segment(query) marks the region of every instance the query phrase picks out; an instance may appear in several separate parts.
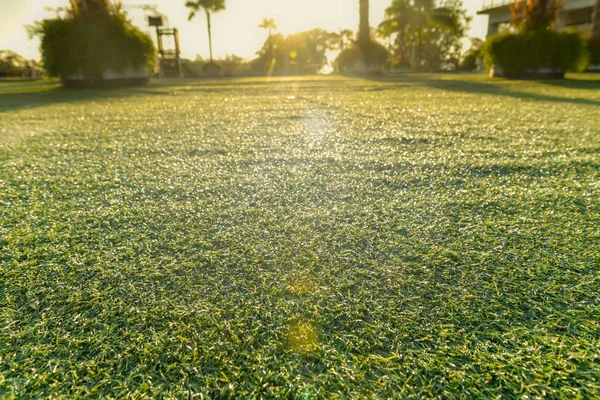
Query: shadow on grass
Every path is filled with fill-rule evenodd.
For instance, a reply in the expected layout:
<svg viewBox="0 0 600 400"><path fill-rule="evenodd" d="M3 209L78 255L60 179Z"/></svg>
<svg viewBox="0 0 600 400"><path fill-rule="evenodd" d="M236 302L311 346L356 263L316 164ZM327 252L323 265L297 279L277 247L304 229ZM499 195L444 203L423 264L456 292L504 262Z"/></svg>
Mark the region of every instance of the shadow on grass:
<svg viewBox="0 0 600 400"><path fill-rule="evenodd" d="M0 113L16 110L42 107L59 104L113 99L133 97L143 95L165 96L171 94L160 89L181 86L187 82L184 80L160 80L144 86L135 86L111 88L85 89L69 89L61 87L59 82L47 82L19 84L0 84Z"/></svg>
<svg viewBox="0 0 600 400"><path fill-rule="evenodd" d="M224 79L217 81L208 81L190 85L190 81L186 80L160 81L154 82L148 86L110 89L88 89L76 90L60 88L58 84L46 83L18 85L0 85L0 113L16 110L48 106L56 104L129 97L141 95L169 96L174 94L160 90L172 87L179 87L178 91L189 92L206 92L237 91L241 90L239 84ZM374 87L368 90L391 90L404 88L408 86L428 87L446 91L499 96L528 100L571 104L600 106L600 100L552 95L511 90L500 83L489 81L457 78L449 79L445 76L419 75L406 75L398 76L384 76L368 77L367 80L390 84L382 87ZM546 81L535 81L537 83L563 89L600 89L600 79L590 79L584 78ZM252 86L261 85L284 85L293 81L293 76L288 79L274 80L254 80L248 81ZM326 83L342 91L352 90L342 81L331 80ZM321 85L323 81L319 79L314 80ZM305 83L313 81L310 79L304 79Z"/></svg>
<svg viewBox="0 0 600 400"><path fill-rule="evenodd" d="M27 109L47 106L57 104L102 99L131 96L136 94L135 88L103 89L87 89L77 90L67 89L54 85L43 84L34 86L7 88L0 87L0 113L22 109Z"/></svg>
<svg viewBox="0 0 600 400"><path fill-rule="evenodd" d="M568 89L587 90L600 90L600 79L566 79L564 80L557 80L541 81L540 83L551 86Z"/></svg>
<svg viewBox="0 0 600 400"><path fill-rule="evenodd" d="M591 99L582 98L564 97L539 93L531 93L511 90L489 81L480 81L456 79L444 79L440 77L421 75L405 75L403 76L377 76L365 78L368 80L391 84L395 83L405 87L406 84L411 84L417 86L428 87L448 91L499 96L528 100L584 105L600 106L600 101ZM596 80L567 80L539 81L534 82L550 85L567 89L600 89L600 81Z"/></svg>
<svg viewBox="0 0 600 400"><path fill-rule="evenodd" d="M217 81L208 81L180 79L152 81L151 85L116 88L88 89L70 89L62 88L58 83L14 84L0 85L0 113L23 109L28 109L66 103L131 97L138 96L171 96L175 95L167 90L176 86L180 92L200 92L205 93L229 91L241 91L239 83L224 79ZM252 81L252 86L265 85L278 82L262 81Z"/></svg>

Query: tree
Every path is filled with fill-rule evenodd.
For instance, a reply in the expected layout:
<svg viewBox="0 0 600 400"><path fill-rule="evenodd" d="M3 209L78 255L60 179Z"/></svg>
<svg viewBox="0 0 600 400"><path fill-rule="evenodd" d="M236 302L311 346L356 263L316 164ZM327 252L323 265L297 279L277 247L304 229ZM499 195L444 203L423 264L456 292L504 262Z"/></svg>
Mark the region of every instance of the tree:
<svg viewBox="0 0 600 400"><path fill-rule="evenodd" d="M359 12L360 22L359 26L358 39L356 43L356 47L360 54L360 57L367 67L381 67L387 63L388 53L384 46L372 40L369 19L369 12L370 4L369 0L359 0Z"/></svg>
<svg viewBox="0 0 600 400"><path fill-rule="evenodd" d="M592 17L592 23L591 38L596 41L600 41L600 0L596 0L593 10Z"/></svg>
<svg viewBox="0 0 600 400"><path fill-rule="evenodd" d="M63 78L67 85L77 81L76 85L102 85L104 81L112 78L104 78L105 72L110 71L120 74L132 69L140 73L136 80L140 83L147 83L146 71L153 70L155 59L155 48L151 37L136 28L122 11L120 1L96 0L71 0L71 6L67 9L64 17L58 16L54 19L47 19L37 22L28 28L29 35L41 37L40 47L44 68L49 75Z"/></svg>
<svg viewBox="0 0 600 400"><path fill-rule="evenodd" d="M264 29L268 32L268 36L263 49L265 53L265 59L266 65L262 68L272 69L272 63L274 59L274 53L276 45L275 46L276 41L273 40L274 35L277 31L277 25L274 18L268 19L265 17L259 26L259 28Z"/></svg>
<svg viewBox="0 0 600 400"><path fill-rule="evenodd" d="M333 34L322 29L317 29L292 34L285 36L280 33L275 33L266 40L261 50L257 52L258 58L252 62L258 71L263 72L290 73L297 73L316 72L322 68L327 62L327 52L337 46L337 38Z"/></svg>
<svg viewBox="0 0 600 400"><path fill-rule="evenodd" d="M341 29L340 28L339 33L332 33L332 37L333 37L339 41L339 49L343 51L346 46L346 44L350 42L352 40L353 34L354 34L352 30L346 29Z"/></svg>
<svg viewBox="0 0 600 400"><path fill-rule="evenodd" d="M475 70L479 67L477 60L483 57L482 51L482 47L484 43L483 39L477 38L470 38L471 43L471 47L464 54L460 63L459 69L465 71L471 71Z"/></svg>
<svg viewBox="0 0 600 400"><path fill-rule="evenodd" d="M450 0L446 2L439 7L435 7L435 0L414 0L416 12L414 16L415 24L415 62L417 70L428 69L438 69L440 65L434 65L432 56L439 58L443 57L440 51L439 47L450 47L455 43L448 43L459 34L461 39L464 33L461 32L461 19L468 22L466 15L460 8L461 4L460 1ZM429 56L429 64L425 59L427 55ZM426 55L428 48L433 51ZM441 64L439 61L434 64Z"/></svg>
<svg viewBox="0 0 600 400"><path fill-rule="evenodd" d="M399 64L405 64L407 56L406 39L408 35L415 12L409 0L393 0L391 5L386 10L386 18L379 26L379 33L384 37L390 37L396 34L395 43L397 49L396 54L399 59Z"/></svg>
<svg viewBox="0 0 600 400"><path fill-rule="evenodd" d="M513 24L523 31L531 31L539 29L546 29L552 25L556 19L556 15L562 4L560 0L520 0L510 6L513 18Z"/></svg>
<svg viewBox="0 0 600 400"><path fill-rule="evenodd" d="M119 12L122 8L122 3L120 0L116 0L112 2L109 0L70 0L71 6L70 12L72 16L88 18L99 16L107 16L113 13Z"/></svg>
<svg viewBox="0 0 600 400"><path fill-rule="evenodd" d="M196 15L199 11L203 10L206 15L209 41L210 61L213 61L212 39L211 20L211 13L216 13L225 9L225 0L196 0L194 1L187 1L185 5L190 9L188 20L192 20Z"/></svg>
<svg viewBox="0 0 600 400"><path fill-rule="evenodd" d="M0 76L5 77L19 77L26 76L28 71L34 66L34 63L27 60L20 55L12 51L8 50L0 50Z"/></svg>
<svg viewBox="0 0 600 400"><path fill-rule="evenodd" d="M276 32L278 27L275 21L276 20L272 18L270 19L264 18L260 25L259 24L259 28L264 29L268 32L268 36L270 37L272 36L274 32Z"/></svg>
<svg viewBox="0 0 600 400"><path fill-rule="evenodd" d="M385 36L395 35L396 39L397 55L402 63L406 62L409 45L412 49L412 68L418 70L426 69L433 70L441 68L450 61L454 66L458 65L461 45L460 41L466 32L470 19L462 8L460 0L446 0L437 6L434 0L393 0L391 5L386 11L386 19L379 27L380 33Z"/></svg>
<svg viewBox="0 0 600 400"><path fill-rule="evenodd" d="M369 12L370 6L369 0L359 0L359 10L360 16L359 14L360 19L358 39L359 44L364 45L371 41L370 34Z"/></svg>
<svg viewBox="0 0 600 400"><path fill-rule="evenodd" d="M592 26L588 42L589 64L592 65L600 65L600 0L596 0L592 13Z"/></svg>
<svg viewBox="0 0 600 400"><path fill-rule="evenodd" d="M430 70L449 69L453 70L458 68L460 62L462 50L462 40L466 35L471 18L467 16L466 10L462 9L462 0L444 0L440 7L434 8L428 18L428 27L425 31L424 40L421 47L421 52L419 60L421 68Z"/></svg>

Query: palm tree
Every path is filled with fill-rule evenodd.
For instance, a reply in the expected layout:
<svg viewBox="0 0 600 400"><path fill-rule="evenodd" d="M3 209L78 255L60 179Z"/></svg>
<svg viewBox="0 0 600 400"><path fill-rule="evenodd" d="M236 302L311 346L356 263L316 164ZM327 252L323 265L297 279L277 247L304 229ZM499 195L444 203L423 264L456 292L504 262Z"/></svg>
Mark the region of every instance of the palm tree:
<svg viewBox="0 0 600 400"><path fill-rule="evenodd" d="M269 38L274 34L272 33L276 32L278 27L276 23L274 18L268 19L266 18L265 17L259 26L259 28L264 29L268 32L268 36Z"/></svg>
<svg viewBox="0 0 600 400"><path fill-rule="evenodd" d="M455 14L452 9L444 7L435 8L435 0L415 0L416 11L414 24L416 32L416 45L415 50L417 69L421 69L421 63L423 46L423 42L425 31L429 28L442 27L452 31L455 31L459 29L459 22Z"/></svg>
<svg viewBox="0 0 600 400"><path fill-rule="evenodd" d="M264 29L268 32L268 36L265 45L264 49L267 56L269 68L273 68L271 66L273 62L275 55L275 42L277 42L273 40L273 35L277 30L277 25L274 18L269 18L271 19L264 18L258 28Z"/></svg>
<svg viewBox="0 0 600 400"><path fill-rule="evenodd" d="M460 27L460 23L455 12L451 8L441 7L435 8L435 0L393 0L391 6L386 9L386 14L387 18L379 27L384 35L388 35L397 34L397 43L402 55L404 51L408 36L413 45L415 60L413 68L420 70L421 64L424 37L427 30L440 27L453 31L457 31Z"/></svg>
<svg viewBox="0 0 600 400"><path fill-rule="evenodd" d="M332 33L332 35L335 39L339 40L340 45L339 43L340 50L344 50L345 46L346 48L346 43L352 40L353 35L353 31L348 29L341 29L340 28L339 33Z"/></svg>
<svg viewBox="0 0 600 400"><path fill-rule="evenodd" d="M211 13L215 13L221 11L225 9L225 0L196 0L194 1L187 1L185 6L190 9L188 20L192 20L196 15L199 11L203 10L205 12L207 20L207 25L209 41L210 59L211 63L213 60L212 39L211 22Z"/></svg>
<svg viewBox="0 0 600 400"><path fill-rule="evenodd" d="M71 11L74 16L87 17L93 17L99 15L107 15L112 12L118 11L121 9L122 5L120 0L116 0L112 2L109 0L70 0L71 6Z"/></svg>
<svg viewBox="0 0 600 400"><path fill-rule="evenodd" d="M393 0L391 5L386 10L386 18L379 26L380 33L384 36L389 37L395 33L397 34L396 43L402 59L403 60L406 50L406 37L411 26L411 23L415 17L415 11L410 2L410 0Z"/></svg>
<svg viewBox="0 0 600 400"><path fill-rule="evenodd" d="M360 20L358 40L360 44L365 44L371 41L370 34L369 9L370 7L369 0L359 0L359 6Z"/></svg>

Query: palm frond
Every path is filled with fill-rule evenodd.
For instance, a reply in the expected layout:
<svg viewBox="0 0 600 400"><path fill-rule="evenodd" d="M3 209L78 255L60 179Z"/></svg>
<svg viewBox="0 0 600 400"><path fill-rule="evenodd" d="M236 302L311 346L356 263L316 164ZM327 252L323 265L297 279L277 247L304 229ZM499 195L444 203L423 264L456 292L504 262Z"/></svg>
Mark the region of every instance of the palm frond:
<svg viewBox="0 0 600 400"><path fill-rule="evenodd" d="M216 12L221 11L225 9L225 0L199 0L191 1L192 0L185 2L185 6L190 9L190 13L188 19L189 20L193 19L196 15L201 9L210 12Z"/></svg>
<svg viewBox="0 0 600 400"><path fill-rule="evenodd" d="M452 9L441 7L433 10L428 16L429 21L432 25L436 25L450 30L454 32L459 29L459 22L456 16Z"/></svg>

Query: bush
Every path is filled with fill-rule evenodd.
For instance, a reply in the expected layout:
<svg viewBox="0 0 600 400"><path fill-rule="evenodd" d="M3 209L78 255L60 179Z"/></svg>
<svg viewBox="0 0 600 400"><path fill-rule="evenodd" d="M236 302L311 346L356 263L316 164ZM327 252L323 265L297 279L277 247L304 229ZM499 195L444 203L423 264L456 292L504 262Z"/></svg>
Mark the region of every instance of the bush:
<svg viewBox="0 0 600 400"><path fill-rule="evenodd" d="M387 65L389 55L388 51L385 46L377 42L373 41L368 42L359 44L360 51L367 66L372 65L379 65L383 66Z"/></svg>
<svg viewBox="0 0 600 400"><path fill-rule="evenodd" d="M27 75L33 63L25 59L25 58L18 54L9 50L0 50L0 77L23 77Z"/></svg>
<svg viewBox="0 0 600 400"><path fill-rule="evenodd" d="M360 48L355 45L342 51L335 60L335 64L339 71L341 71L354 66L357 61L363 61L367 66L372 65L378 65L383 66L387 65L389 55L387 49L379 43L371 41L367 44L363 44Z"/></svg>
<svg viewBox="0 0 600 400"><path fill-rule="evenodd" d="M537 70L541 68L549 68L553 70L570 71L581 71L587 66L588 58L585 39L577 32L559 32L548 30L535 30L516 33L507 33L494 35L487 39L483 49L485 64L489 67L493 65L499 66L506 74L516 75Z"/></svg>
<svg viewBox="0 0 600 400"><path fill-rule="evenodd" d="M477 59L482 57L482 47L484 42L480 39L476 38L471 38L471 46L467 52L463 56L460 62L458 69L462 71L473 71L478 68Z"/></svg>
<svg viewBox="0 0 600 400"><path fill-rule="evenodd" d="M41 50L44 67L49 75L65 78L80 74L89 79L100 79L104 70L111 69L118 72L122 72L128 68L140 69L146 66L152 68L155 61L155 49L151 38L132 25L122 13L92 18L61 18L46 20L36 25L34 33L41 36Z"/></svg>
<svg viewBox="0 0 600 400"><path fill-rule="evenodd" d="M337 57L334 62L336 66L340 72L348 68L352 68L358 60L362 60L362 56L360 50L354 46L353 47L347 48L341 51Z"/></svg>
<svg viewBox="0 0 600 400"><path fill-rule="evenodd" d="M589 64L590 65L596 66L600 65L600 38L596 38L594 39L590 39L588 42Z"/></svg>
<svg viewBox="0 0 600 400"><path fill-rule="evenodd" d="M477 69L477 60L478 56L476 53L470 52L465 54L461 60L458 70L463 71L473 71Z"/></svg>

